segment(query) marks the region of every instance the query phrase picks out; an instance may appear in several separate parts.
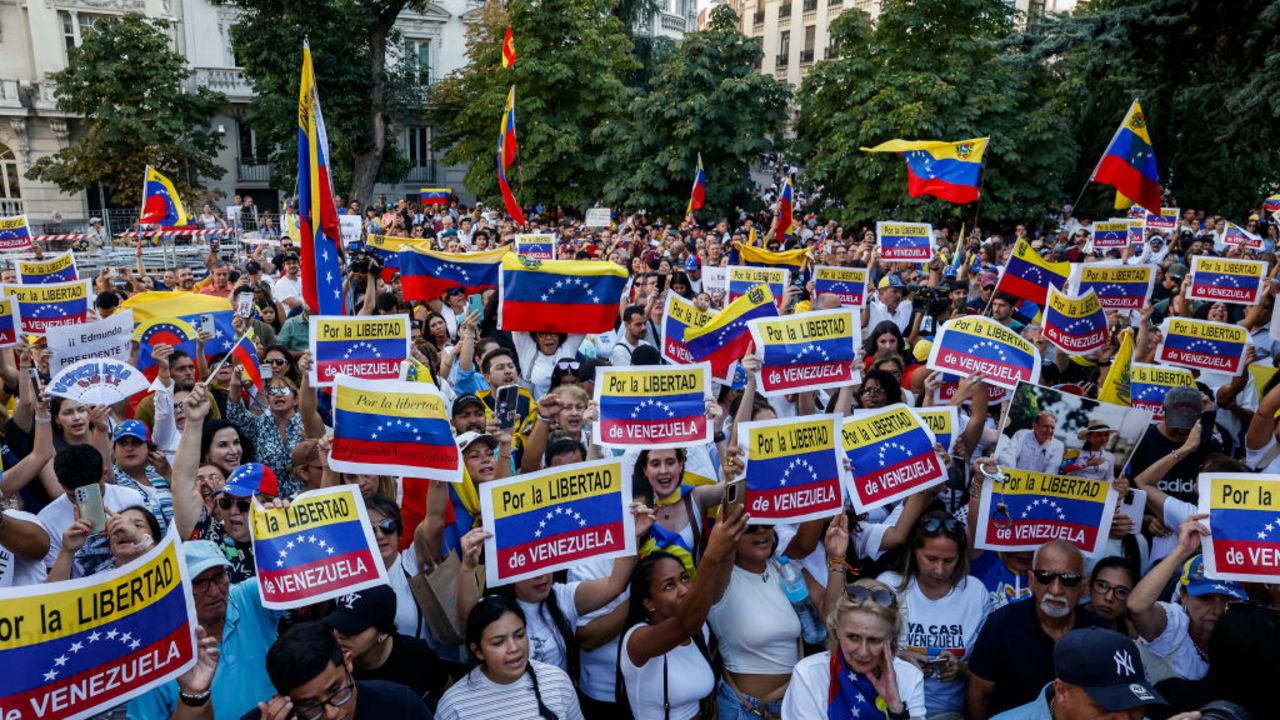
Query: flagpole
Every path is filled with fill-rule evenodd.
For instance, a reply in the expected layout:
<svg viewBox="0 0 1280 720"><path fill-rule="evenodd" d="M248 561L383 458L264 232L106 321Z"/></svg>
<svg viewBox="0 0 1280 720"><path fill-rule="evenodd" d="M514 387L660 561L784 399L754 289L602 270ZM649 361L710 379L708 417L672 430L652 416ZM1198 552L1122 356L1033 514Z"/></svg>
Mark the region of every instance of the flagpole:
<svg viewBox="0 0 1280 720"><path fill-rule="evenodd" d="M227 361L232 355L234 351L249 334L253 328L250 327L238 337L215 366L210 370L209 375L202 384L207 387L212 381L216 375Z"/></svg>

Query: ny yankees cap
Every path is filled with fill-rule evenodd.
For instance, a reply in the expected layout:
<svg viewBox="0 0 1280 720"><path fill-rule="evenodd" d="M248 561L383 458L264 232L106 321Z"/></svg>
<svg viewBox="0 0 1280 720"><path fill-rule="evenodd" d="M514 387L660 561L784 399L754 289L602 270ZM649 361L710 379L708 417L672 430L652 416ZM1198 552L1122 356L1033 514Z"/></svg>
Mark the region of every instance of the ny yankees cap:
<svg viewBox="0 0 1280 720"><path fill-rule="evenodd" d="M395 593L389 585L382 584L335 598L333 611L322 620L323 624L346 636L354 636L373 626L381 632L395 633L395 619L397 600Z"/></svg>
<svg viewBox="0 0 1280 720"><path fill-rule="evenodd" d="M1066 634L1054 647L1055 676L1064 682L1081 688L1096 703L1107 712L1119 712L1154 704L1163 705L1168 703L1147 683L1142 661L1135 643L1127 637L1114 631L1099 628L1076 629Z"/></svg>

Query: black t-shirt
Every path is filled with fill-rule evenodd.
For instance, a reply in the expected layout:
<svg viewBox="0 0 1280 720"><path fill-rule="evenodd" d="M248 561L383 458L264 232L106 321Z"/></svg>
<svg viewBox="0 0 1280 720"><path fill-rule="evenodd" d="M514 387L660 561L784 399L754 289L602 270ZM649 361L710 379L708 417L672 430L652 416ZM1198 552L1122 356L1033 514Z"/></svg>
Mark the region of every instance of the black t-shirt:
<svg viewBox="0 0 1280 720"><path fill-rule="evenodd" d="M357 693L354 720L432 720L431 714L423 702L407 688L399 684L375 680L356 682ZM241 716L241 720L261 720L261 711L256 707Z"/></svg>
<svg viewBox="0 0 1280 720"><path fill-rule="evenodd" d="M1202 464L1209 454L1222 451L1220 443L1212 436L1212 426L1203 428L1200 447L1175 465L1165 476L1157 481L1157 487L1172 496L1185 501L1194 503L1198 501L1197 480ZM1130 457L1125 473L1131 480L1152 464L1178 450L1183 445L1183 441L1174 441L1167 438L1160 432L1156 424L1151 424Z"/></svg>
<svg viewBox="0 0 1280 720"><path fill-rule="evenodd" d="M1054 679L1053 650L1055 641L1043 632L1036 615L1034 597L1012 603L990 614L979 635L969 661L970 672L995 684L987 706L987 718L1033 700L1044 686ZM1106 622L1083 607L1076 607L1073 628L1106 627Z"/></svg>
<svg viewBox="0 0 1280 720"><path fill-rule="evenodd" d="M398 633L393 636L392 651L385 662L376 669L355 668L352 675L359 681L375 680L399 684L409 688L420 698L426 698L429 693L441 694L446 687L451 667L439 659L426 641Z"/></svg>

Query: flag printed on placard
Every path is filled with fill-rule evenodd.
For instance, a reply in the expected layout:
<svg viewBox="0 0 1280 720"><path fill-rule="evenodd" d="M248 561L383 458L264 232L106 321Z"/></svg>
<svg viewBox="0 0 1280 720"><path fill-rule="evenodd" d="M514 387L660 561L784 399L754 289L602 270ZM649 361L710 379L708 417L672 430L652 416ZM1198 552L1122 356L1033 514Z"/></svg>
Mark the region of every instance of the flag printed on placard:
<svg viewBox="0 0 1280 720"><path fill-rule="evenodd" d="M73 252L69 250L48 260L16 260L16 266L19 282L23 284L46 284L75 281L79 279Z"/></svg>
<svg viewBox="0 0 1280 720"><path fill-rule="evenodd" d="M860 308L865 304L867 281L867 270L863 268L850 268L826 266L819 266L814 270L814 292L816 296L827 294L836 296L842 306Z"/></svg>
<svg viewBox="0 0 1280 720"><path fill-rule="evenodd" d="M1128 245L1142 244L1145 240L1145 217L1141 218L1131 218L1127 219L1129 224L1128 239Z"/></svg>
<svg viewBox="0 0 1280 720"><path fill-rule="evenodd" d="M354 484L306 491L295 497L289 507L266 509L255 498L251 512L251 527L260 596L265 609L287 610L334 598L387 582L385 567L379 554L362 496Z"/></svg>
<svg viewBox="0 0 1280 720"><path fill-rule="evenodd" d="M1004 482L984 482L981 495L975 548L997 551L1033 551L1050 540L1063 540L1075 546L1088 556L1097 556L1107 541L1118 495L1109 482L1076 477L1039 473L1001 466Z"/></svg>
<svg viewBox="0 0 1280 720"><path fill-rule="evenodd" d="M1051 262L1043 258L1033 249L1025 238L1020 238L1016 243L1012 254L1005 265L997 282L996 291L1007 293L1015 297L1031 301L1040 307L1046 305L1048 287L1064 288L1069 278L1071 262Z"/></svg>
<svg viewBox="0 0 1280 720"><path fill-rule="evenodd" d="M745 506L753 524L784 524L832 516L842 511L845 474L841 458L839 414L815 414L798 418L766 420L742 423L737 427L737 443L744 451L746 491Z"/></svg>
<svg viewBox="0 0 1280 720"><path fill-rule="evenodd" d="M858 318L851 308L838 308L777 317L752 319L748 324L757 353L763 360L758 377L760 393L768 398L796 392L841 386L854 380L853 362L861 335Z"/></svg>
<svg viewBox="0 0 1280 720"><path fill-rule="evenodd" d="M857 512L864 513L945 481L948 474L938 459L934 446L936 438L926 425L905 404L897 403L884 408L857 413L844 419L842 426L842 446L852 465L852 488L850 494Z"/></svg>
<svg viewBox="0 0 1280 720"><path fill-rule="evenodd" d="M1235 246L1251 250L1262 250L1265 246L1265 240L1259 235L1252 233L1237 225L1228 221L1224 233L1222 240L1225 245L1230 246Z"/></svg>
<svg viewBox="0 0 1280 720"><path fill-rule="evenodd" d="M602 447L614 449L647 448L675 448L706 444L712 440L713 428L706 415L706 402L711 396L711 373L709 362L692 365L624 368L597 367L593 397L599 409L598 429L594 436Z"/></svg>
<svg viewBox="0 0 1280 720"><path fill-rule="evenodd" d="M511 250L507 245L486 251L463 253L448 253L416 248L402 248L398 254L402 290L406 300L430 301L438 299L450 289L461 286L469 295L498 287L502 258Z"/></svg>
<svg viewBox="0 0 1280 720"><path fill-rule="evenodd" d="M51 327L80 324L87 321L90 294L88 281L82 281L36 285L25 285L7 284L0 287L3 296L11 296L16 300L23 334L32 335L43 335L46 328Z"/></svg>
<svg viewBox="0 0 1280 720"><path fill-rule="evenodd" d="M1092 249L1097 250L1122 249L1129 244L1130 221L1126 219L1112 219L1105 222L1095 222L1092 226Z"/></svg>
<svg viewBox="0 0 1280 720"><path fill-rule="evenodd" d="M561 333L600 333L612 330L618 315L618 308L628 276L627 270L609 262L567 260L535 261L511 252L502 258L499 291L498 324L500 330Z"/></svg>
<svg viewBox="0 0 1280 720"><path fill-rule="evenodd" d="M891 262L903 261L914 262L926 262L932 259L934 251L933 244L933 229L931 224L893 221L877 221L876 226L876 235L882 261Z"/></svg>
<svg viewBox="0 0 1280 720"><path fill-rule="evenodd" d="M1066 353L1073 355L1088 354L1105 346L1109 338L1107 317L1097 297L1091 290L1078 297L1072 297L1060 292L1055 288L1049 288L1048 303L1043 314L1043 334L1049 342Z"/></svg>
<svg viewBox="0 0 1280 720"><path fill-rule="evenodd" d="M1280 580L1280 475L1233 473L1201 473L1198 479L1199 497L1198 512L1208 514L1209 537L1203 539L1205 577L1209 579L1272 584Z"/></svg>
<svg viewBox="0 0 1280 720"><path fill-rule="evenodd" d="M675 293L669 293L666 299L661 330L662 338L662 355L664 359L676 364L690 364L695 362L685 342L685 333L687 328L704 326L711 319L712 313L698 309L696 305Z"/></svg>
<svg viewBox="0 0 1280 720"><path fill-rule="evenodd" d="M32 243L32 235L26 214L16 216L0 217L0 251L20 250L30 247Z"/></svg>
<svg viewBox="0 0 1280 720"><path fill-rule="evenodd" d="M332 447L329 458L330 467L339 472L397 475L460 483L463 477L461 456L454 439L449 404L434 384L399 380L366 380L340 375L333 382L334 423Z"/></svg>
<svg viewBox="0 0 1280 720"><path fill-rule="evenodd" d="M309 319L310 333L310 347L314 360L310 380L314 387L329 387L339 374L366 379L399 379L401 362L409 357L410 337L408 315L354 317L311 315Z"/></svg>
<svg viewBox="0 0 1280 720"><path fill-rule="evenodd" d="M778 316L778 309L767 285L759 285L729 304L700 327L689 326L685 328L685 346L694 362L710 361L713 378L725 383L730 382L733 367L742 357L752 340L747 323L754 318Z"/></svg>
<svg viewBox="0 0 1280 720"><path fill-rule="evenodd" d="M152 352L157 345L163 344L185 352L191 357L195 357L198 338L197 330L189 323L179 318L167 317L155 317L135 324L131 339L139 344L138 362L137 366L140 371L153 367L156 363L152 357Z"/></svg>
<svg viewBox="0 0 1280 720"><path fill-rule="evenodd" d="M1155 269L1153 265L1126 265L1121 262L1102 262L1073 265L1071 279L1077 296L1093 291L1103 309L1139 310L1149 302L1154 285Z"/></svg>
<svg viewBox="0 0 1280 720"><path fill-rule="evenodd" d="M5 717L68 720L86 718L120 705L182 674L195 663L195 628L197 620L188 573L175 530L171 531L149 551L124 566L81 578L59 582L0 588L0 602L8 630L0 646L0 695Z"/></svg>
<svg viewBox="0 0 1280 720"><path fill-rule="evenodd" d="M1162 207L1158 213L1155 212L1145 211L1145 226L1149 229L1160 233L1166 236L1170 235L1176 228L1180 212L1179 208Z"/></svg>
<svg viewBox="0 0 1280 720"><path fill-rule="evenodd" d="M1245 351L1249 343L1249 331L1244 327L1211 321L1169 316L1161 325L1163 340L1158 348L1156 357L1158 361L1194 370L1218 371L1238 376L1243 371Z"/></svg>
<svg viewBox="0 0 1280 720"><path fill-rule="evenodd" d="M942 381L935 394L935 405L946 405L954 398L959 389L960 376L947 373L941 375ZM993 404L998 403L1004 399L1010 390L1005 387L998 385L988 385L988 403ZM966 404L970 401L966 400Z"/></svg>
<svg viewBox="0 0 1280 720"><path fill-rule="evenodd" d="M514 244L516 253L535 260L556 260L556 252L555 235L548 233L532 233L528 234L519 234L515 236Z"/></svg>
<svg viewBox="0 0 1280 720"><path fill-rule="evenodd" d="M1188 370L1157 365L1134 362L1130 364L1129 384L1130 406L1151 412L1154 423L1164 419L1163 400L1171 389L1182 386L1195 387L1195 378Z"/></svg>
<svg viewBox="0 0 1280 720"><path fill-rule="evenodd" d="M942 446L946 452L951 452L959 432L958 408L954 406L931 406L929 407L916 407L910 408L911 412L928 428L933 435L936 442Z"/></svg>
<svg viewBox="0 0 1280 720"><path fill-rule="evenodd" d="M982 316L961 316L950 320L943 324L934 340L927 363L928 368L948 373L965 376L978 372L986 373L986 382L1013 390L1018 381L1037 383L1041 369L1041 361L1038 349L1018 333L990 318Z"/></svg>
<svg viewBox="0 0 1280 720"><path fill-rule="evenodd" d="M762 284L767 285L771 295L776 303L781 303L783 295L790 281L790 271L784 268L776 267L769 267L729 266L727 270L727 303L732 303L756 287Z"/></svg>
<svg viewBox="0 0 1280 720"><path fill-rule="evenodd" d="M21 324L18 302L12 297L4 297L0 302L0 348L12 347L18 343Z"/></svg>
<svg viewBox="0 0 1280 720"><path fill-rule="evenodd" d="M1197 255L1192 258L1190 278L1186 292L1187 299L1256 305L1262 296L1267 280L1267 261L1219 258Z"/></svg>
<svg viewBox="0 0 1280 720"><path fill-rule="evenodd" d="M636 552L634 518L630 511L630 477L624 477L621 459L611 458L556 467L482 484L479 489L483 527L492 534L485 542L487 583L491 587L568 568L589 559L605 559L631 555Z"/></svg>

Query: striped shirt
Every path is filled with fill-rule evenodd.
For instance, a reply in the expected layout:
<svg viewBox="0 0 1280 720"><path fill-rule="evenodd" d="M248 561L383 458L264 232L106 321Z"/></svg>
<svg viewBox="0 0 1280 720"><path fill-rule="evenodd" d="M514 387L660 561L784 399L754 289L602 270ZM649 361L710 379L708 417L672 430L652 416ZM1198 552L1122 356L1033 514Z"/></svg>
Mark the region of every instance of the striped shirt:
<svg viewBox="0 0 1280 720"><path fill-rule="evenodd" d="M540 720L531 680L527 671L516 682L506 685L495 683L484 674L482 667L476 667L462 680L445 692L438 705L435 716L437 720ZM535 660L530 660L531 669L537 674L539 692L544 705L560 720L584 720L574 688L567 674L558 668Z"/></svg>

